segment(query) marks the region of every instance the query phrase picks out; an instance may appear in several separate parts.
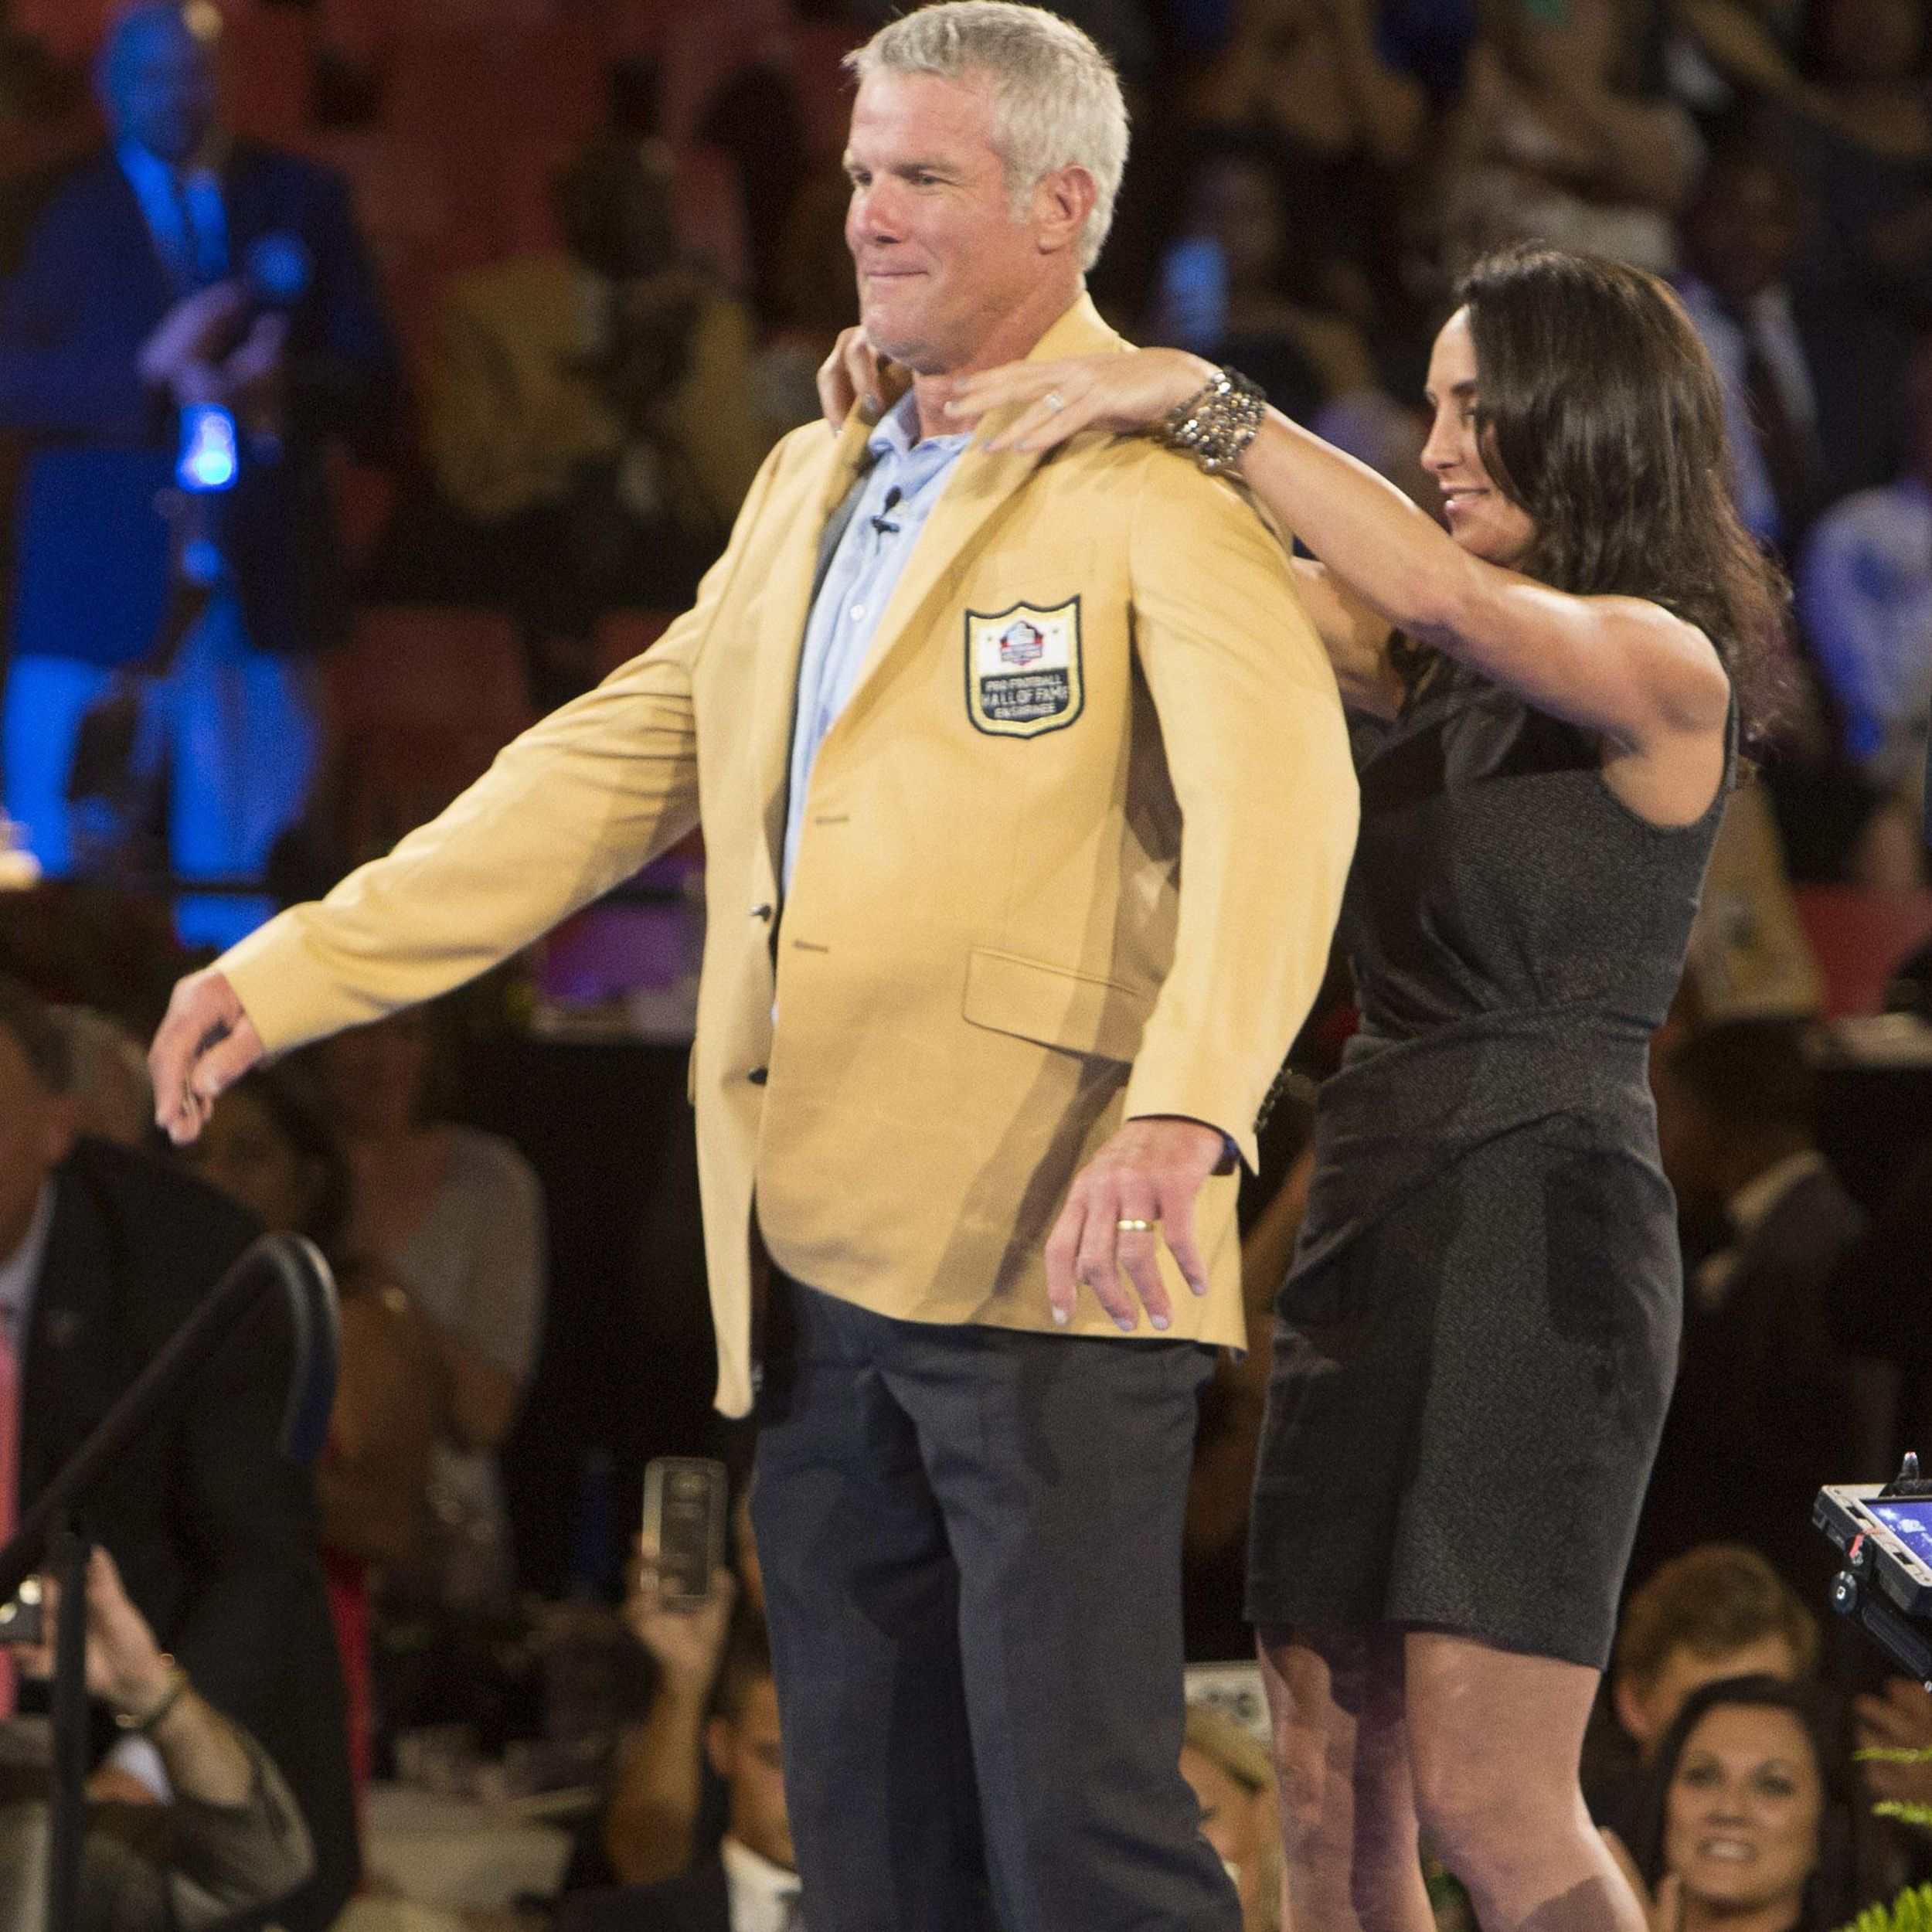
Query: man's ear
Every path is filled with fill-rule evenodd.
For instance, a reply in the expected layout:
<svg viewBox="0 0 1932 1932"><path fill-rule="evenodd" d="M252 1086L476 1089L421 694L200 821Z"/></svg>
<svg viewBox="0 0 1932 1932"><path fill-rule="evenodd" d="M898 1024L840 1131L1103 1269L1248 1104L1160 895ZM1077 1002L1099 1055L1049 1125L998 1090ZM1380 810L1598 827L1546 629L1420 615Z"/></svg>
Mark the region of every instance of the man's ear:
<svg viewBox="0 0 1932 1932"><path fill-rule="evenodd" d="M1077 163L1045 174L1034 185L1032 216L1041 253L1055 253L1077 247L1085 224L1097 200L1097 188L1091 172Z"/></svg>
<svg viewBox="0 0 1932 1932"><path fill-rule="evenodd" d="M1628 1735L1646 1756L1655 1740L1646 1700L1628 1675L1619 1674L1612 1677L1611 1699L1615 1716Z"/></svg>
<svg viewBox="0 0 1932 1932"><path fill-rule="evenodd" d="M49 1168L59 1165L71 1151L80 1132L80 1112L78 1101L70 1095L57 1094L49 1098L43 1117L43 1155Z"/></svg>

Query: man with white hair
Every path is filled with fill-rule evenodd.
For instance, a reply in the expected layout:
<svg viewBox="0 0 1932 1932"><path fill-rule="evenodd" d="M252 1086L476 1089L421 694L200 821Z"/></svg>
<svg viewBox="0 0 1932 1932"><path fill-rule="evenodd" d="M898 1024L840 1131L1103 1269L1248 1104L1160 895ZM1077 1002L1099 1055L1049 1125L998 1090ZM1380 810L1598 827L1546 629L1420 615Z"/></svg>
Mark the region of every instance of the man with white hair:
<svg viewBox="0 0 1932 1932"><path fill-rule="evenodd" d="M1008 359L1119 347L1083 294L1124 165L1127 125L1115 78L1086 36L1049 13L1000 0L951 0L889 25L856 56L848 228L869 338L911 380L884 418L795 431L767 461L695 607L650 651L526 734L447 813L317 905L294 909L179 988L152 1053L160 1118L179 1140L197 1132L215 1093L259 1056L443 991L515 950L702 821L707 846L708 937L692 1070L723 1410L760 1419L753 1508L782 1705L787 1784L807 1921L815 1930L1236 1927L1237 1908L1182 1781L1179 1532L1198 1392L1213 1347L1243 1341L1233 1168L1322 972L1355 825L1355 793L1335 688L1276 539L1231 487L1148 440L1083 436L1049 458L974 448L945 413L954 381Z"/></svg>

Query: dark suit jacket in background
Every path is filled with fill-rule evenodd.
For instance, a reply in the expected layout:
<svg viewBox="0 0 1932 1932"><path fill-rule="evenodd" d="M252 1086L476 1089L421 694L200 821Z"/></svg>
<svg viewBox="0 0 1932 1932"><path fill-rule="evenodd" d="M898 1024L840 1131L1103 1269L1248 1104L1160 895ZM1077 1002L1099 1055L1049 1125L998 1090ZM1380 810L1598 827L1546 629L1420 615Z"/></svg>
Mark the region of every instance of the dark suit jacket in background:
<svg viewBox="0 0 1932 1932"><path fill-rule="evenodd" d="M310 1472L284 1461L276 1448L290 1362L286 1321L271 1303L209 1361L177 1408L126 1454L86 1512L85 1526L114 1555L131 1598L204 1695L261 1741L299 1801L316 1848L315 1876L274 1917L292 1932L317 1932L333 1920L352 1891L359 1868L345 1742L343 1691L318 1546L318 1519ZM56 1173L55 1206L25 1351L20 1465L22 1504L32 1499L188 1314L260 1231L252 1216L163 1160L85 1140Z"/></svg>
<svg viewBox="0 0 1932 1932"><path fill-rule="evenodd" d="M155 499L172 481L178 433L174 410L141 383L136 353L177 299L131 185L111 151L85 161L50 195L31 225L22 264L0 291L0 426L26 434L34 444L21 485L12 632L14 651L121 663L142 655L158 634L167 589L169 532ZM231 268L239 274L253 243L270 233L298 236L313 261L310 290L294 312L287 361L287 430L281 461L245 463L239 485L222 505L225 541L253 642L277 652L319 649L339 639L348 618L347 590L322 457L328 438L368 434L390 410L396 385L396 356L343 182L330 171L272 149L238 141L223 173Z"/></svg>
<svg viewBox="0 0 1932 1932"><path fill-rule="evenodd" d="M606 1888L566 1896L557 1907L554 1932L730 1932L729 1889L722 1859L714 1852L676 1878L650 1886Z"/></svg>
<svg viewBox="0 0 1932 1932"><path fill-rule="evenodd" d="M1847 1256L1865 1234L1867 1217L1831 1173L1822 1171L1794 1183L1746 1240L1723 1300L1716 1309L1702 1309L1688 1284L1680 1372L1640 1527L1633 1582L1661 1562L1704 1541L1740 1541L1762 1552L1812 1604L1820 1602L1837 1560L1828 1542L1811 1527L1811 1504L1821 1483L1849 1479L1860 1433L1852 1410L1852 1363L1832 1332L1835 1284Z"/></svg>

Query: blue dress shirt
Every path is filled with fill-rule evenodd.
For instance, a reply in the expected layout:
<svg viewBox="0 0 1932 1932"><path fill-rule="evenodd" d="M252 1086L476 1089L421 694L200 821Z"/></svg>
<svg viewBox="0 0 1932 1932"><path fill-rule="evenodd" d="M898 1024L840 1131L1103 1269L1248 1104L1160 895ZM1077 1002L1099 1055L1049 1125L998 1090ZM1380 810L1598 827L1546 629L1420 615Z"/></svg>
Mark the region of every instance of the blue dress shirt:
<svg viewBox="0 0 1932 1932"><path fill-rule="evenodd" d="M222 281L230 269L226 219L219 175L213 168L200 163L177 172L134 141L123 141L116 147L116 158L135 194L158 251L178 289L185 293Z"/></svg>
<svg viewBox="0 0 1932 1932"><path fill-rule="evenodd" d="M861 487L861 497L838 545L808 617L800 665L791 755L789 791L781 873L782 887L788 893L793 875L811 771L820 746L852 694L881 615L954 465L971 438L970 432L918 440L916 399L910 391L879 423L867 445L873 461Z"/></svg>

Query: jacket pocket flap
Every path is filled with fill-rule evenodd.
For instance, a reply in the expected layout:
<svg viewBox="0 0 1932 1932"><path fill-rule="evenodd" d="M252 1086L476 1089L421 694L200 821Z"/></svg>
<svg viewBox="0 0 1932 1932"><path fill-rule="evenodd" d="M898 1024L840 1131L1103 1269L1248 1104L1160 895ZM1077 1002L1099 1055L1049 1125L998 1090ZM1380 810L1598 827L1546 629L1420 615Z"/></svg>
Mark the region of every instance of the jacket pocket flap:
<svg viewBox="0 0 1932 1932"><path fill-rule="evenodd" d="M976 948L971 954L961 1012L970 1023L1063 1050L1131 1063L1138 1049L1151 998L1116 983L993 951Z"/></svg>

